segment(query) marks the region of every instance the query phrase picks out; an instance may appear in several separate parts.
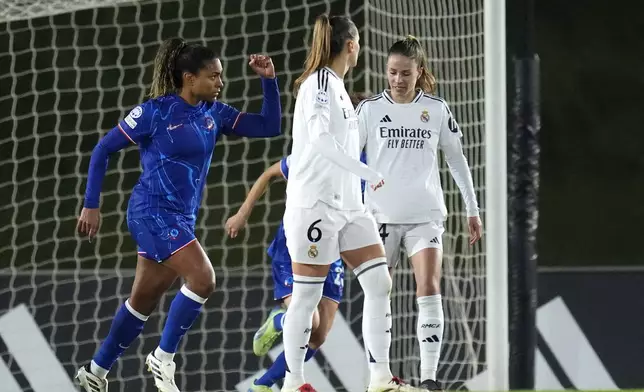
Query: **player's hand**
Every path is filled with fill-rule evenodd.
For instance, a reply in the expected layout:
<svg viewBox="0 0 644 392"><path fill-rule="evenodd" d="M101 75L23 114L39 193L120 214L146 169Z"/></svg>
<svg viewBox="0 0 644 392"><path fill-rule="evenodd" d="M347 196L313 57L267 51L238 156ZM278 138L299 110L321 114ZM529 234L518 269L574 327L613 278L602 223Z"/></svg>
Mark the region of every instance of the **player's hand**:
<svg viewBox="0 0 644 392"><path fill-rule="evenodd" d="M245 226L247 221L245 217L238 213L228 219L225 224L225 229L230 238L236 238L238 234Z"/></svg>
<svg viewBox="0 0 644 392"><path fill-rule="evenodd" d="M99 208L83 208L79 217L77 225L77 230L79 234L84 235L88 235L90 243L96 235L99 229L101 219L100 212Z"/></svg>
<svg viewBox="0 0 644 392"><path fill-rule="evenodd" d="M375 184L371 184L370 186L373 191L375 191L383 186L385 183L384 179L381 179L378 183Z"/></svg>
<svg viewBox="0 0 644 392"><path fill-rule="evenodd" d="M249 58L249 66L260 76L266 78L272 79L276 77L274 66L270 57L264 55L252 54Z"/></svg>
<svg viewBox="0 0 644 392"><path fill-rule="evenodd" d="M468 217L468 222L470 241L470 245L472 245L478 241L482 237L482 233L483 229L482 222L479 216Z"/></svg>

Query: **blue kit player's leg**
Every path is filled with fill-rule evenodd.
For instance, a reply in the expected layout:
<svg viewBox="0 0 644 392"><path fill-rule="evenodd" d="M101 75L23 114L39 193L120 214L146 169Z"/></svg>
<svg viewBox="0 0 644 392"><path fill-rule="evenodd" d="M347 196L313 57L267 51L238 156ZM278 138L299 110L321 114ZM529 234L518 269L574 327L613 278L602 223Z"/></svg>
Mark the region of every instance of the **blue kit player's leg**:
<svg viewBox="0 0 644 392"><path fill-rule="evenodd" d="M323 292L323 297L328 299L339 304L343 298L344 282L344 275L345 269L342 260L338 260L330 266L328 275L326 280L325 280Z"/></svg>
<svg viewBox="0 0 644 392"><path fill-rule="evenodd" d="M144 324L162 296L177 278L177 273L170 269L149 258L148 254L157 254L155 241L152 237L149 228L141 222L128 222L132 234L137 240L139 247L139 257L137 262L135 280L133 284L131 295L117 311L107 336L92 359L90 364L79 369L77 376L81 385L87 390L100 392L107 391L107 375L116 361L122 354L134 341L143 330ZM153 275L154 279L150 279Z"/></svg>
<svg viewBox="0 0 644 392"><path fill-rule="evenodd" d="M89 366L79 370L78 379L87 390L101 392L107 390L106 375L115 362L140 333L148 316L156 307L160 298L176 279L178 275L186 276L190 274L180 273L172 264L182 263L184 249L189 253L197 252L204 254L195 239L192 227L175 219L164 220L157 217L142 219L130 220L128 224L132 237L137 241L139 257L136 276L131 296L119 310L116 315L107 337L100 347ZM171 304L159 347L147 356L146 361L148 368L154 375L156 387L162 392L180 392L174 381L175 365L173 361L174 354L181 339L199 315L208 295L214 288L214 283L211 283L212 288L202 289L197 293L184 285ZM194 255L186 255L187 259L200 259ZM208 271L194 274L203 274L208 281ZM211 281L215 277L211 274Z"/></svg>
<svg viewBox="0 0 644 392"><path fill-rule="evenodd" d="M210 294L214 289L214 273L212 279L205 279L210 286L203 288L198 292L184 284L171 303L159 346L146 357L146 365L154 376L156 387L162 392L179 392L174 380L174 375L176 368L173 359L180 341L200 314L203 306ZM194 259L204 258L209 266L207 258L196 241L194 234L194 228L180 219L165 218L157 216L150 220L146 219L145 225L151 230L146 230L133 231L139 245L139 254L153 258L178 272L177 266L184 267L183 253L178 253L184 249L195 251L199 254ZM130 225L136 230L136 220ZM186 273L180 273L184 278ZM188 285L191 280L187 278Z"/></svg>
<svg viewBox="0 0 644 392"><path fill-rule="evenodd" d="M254 336L253 345L253 350L256 356L265 356L281 335L283 327L283 317L285 313L285 307L279 306L271 311L267 319ZM274 259L272 262L272 272L274 292L274 299L285 305L284 302L292 293L293 278L290 260L284 260Z"/></svg>

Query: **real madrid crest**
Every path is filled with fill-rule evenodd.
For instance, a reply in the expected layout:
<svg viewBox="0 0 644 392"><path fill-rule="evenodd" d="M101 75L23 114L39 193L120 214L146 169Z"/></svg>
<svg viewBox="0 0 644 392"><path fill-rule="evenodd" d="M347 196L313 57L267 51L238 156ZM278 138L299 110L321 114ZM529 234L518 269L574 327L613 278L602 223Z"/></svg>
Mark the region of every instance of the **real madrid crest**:
<svg viewBox="0 0 644 392"><path fill-rule="evenodd" d="M308 256L311 258L315 258L317 257L319 252L316 246L317 245L311 245L308 251Z"/></svg>
<svg viewBox="0 0 644 392"><path fill-rule="evenodd" d="M429 113L427 110L423 110L420 117L421 121L426 123L428 122L430 118Z"/></svg>

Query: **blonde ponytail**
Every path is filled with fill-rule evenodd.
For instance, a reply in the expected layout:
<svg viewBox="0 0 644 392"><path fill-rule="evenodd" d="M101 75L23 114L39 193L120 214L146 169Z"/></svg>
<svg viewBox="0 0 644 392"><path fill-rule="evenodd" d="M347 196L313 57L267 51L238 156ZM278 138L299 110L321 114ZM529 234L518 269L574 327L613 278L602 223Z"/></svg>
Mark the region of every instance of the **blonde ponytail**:
<svg viewBox="0 0 644 392"><path fill-rule="evenodd" d="M314 27L312 43L311 48L308 53L305 62L305 70L295 82L294 85L294 94L296 95L302 83L315 71L329 63L331 55L331 47L332 29L328 15L324 14L317 17Z"/></svg>

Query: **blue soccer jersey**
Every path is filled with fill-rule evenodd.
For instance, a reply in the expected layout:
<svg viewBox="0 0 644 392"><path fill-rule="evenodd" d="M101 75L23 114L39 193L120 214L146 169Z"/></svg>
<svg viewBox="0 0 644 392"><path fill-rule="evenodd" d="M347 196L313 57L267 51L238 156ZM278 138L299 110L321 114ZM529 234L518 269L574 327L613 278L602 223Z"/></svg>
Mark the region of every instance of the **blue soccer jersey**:
<svg viewBox="0 0 644 392"><path fill-rule="evenodd" d="M251 114L243 113L221 102L202 102L194 106L174 94L152 99L136 107L109 133L99 143L92 154L84 207L95 208L99 207L101 185L105 172L108 154L126 147L129 142L139 146L142 172L132 192L128 206L128 227L139 248L139 255L161 262L195 239L194 227L217 138L222 134L254 137L279 136L281 129L281 110L276 79L263 79L264 101L261 114Z"/></svg>
<svg viewBox="0 0 644 392"><path fill-rule="evenodd" d="M287 248L283 222L281 222L278 228L275 236L267 251L272 260L272 272L274 283L274 299L279 300L289 297L292 293L293 275L290 256ZM340 259L330 265L329 272L325 281L322 296L339 303L343 297L344 279L344 262ZM280 166L283 178L288 179L289 167L289 157L281 159Z"/></svg>

